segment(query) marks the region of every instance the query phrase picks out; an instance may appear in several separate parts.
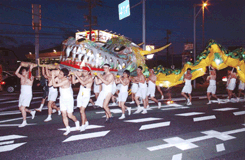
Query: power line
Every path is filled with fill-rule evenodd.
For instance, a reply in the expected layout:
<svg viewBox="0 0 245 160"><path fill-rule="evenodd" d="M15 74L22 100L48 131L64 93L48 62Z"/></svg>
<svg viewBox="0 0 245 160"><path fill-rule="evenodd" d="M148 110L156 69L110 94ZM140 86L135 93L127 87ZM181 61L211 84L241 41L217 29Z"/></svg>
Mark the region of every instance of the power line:
<svg viewBox="0 0 245 160"><path fill-rule="evenodd" d="M10 8L16 10L26 13L33 15L37 15L32 13L16 8L11 6L5 5L1 3L0 4L0 5ZM42 16L43 19L53 20L52 21L64 24L69 25L71 26L80 28L80 27L70 24L62 22L56 20L51 18L45 17ZM37 16L39 16L38 14Z"/></svg>

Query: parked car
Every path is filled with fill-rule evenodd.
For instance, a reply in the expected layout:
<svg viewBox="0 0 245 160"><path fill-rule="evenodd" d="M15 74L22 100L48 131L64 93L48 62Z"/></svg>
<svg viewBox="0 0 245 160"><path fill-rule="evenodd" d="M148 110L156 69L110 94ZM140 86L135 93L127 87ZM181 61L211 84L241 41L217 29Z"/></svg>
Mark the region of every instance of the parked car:
<svg viewBox="0 0 245 160"><path fill-rule="evenodd" d="M13 76L13 74L7 71L2 71L2 80L6 79L8 77Z"/></svg>
<svg viewBox="0 0 245 160"><path fill-rule="evenodd" d="M10 76L6 78L1 82L1 84L2 86L4 90L5 90L10 93L17 91L21 90L20 89L20 78L19 78L16 76ZM32 88L33 90L42 91L42 87L39 85L37 85L41 82L38 80L34 79L33 85Z"/></svg>

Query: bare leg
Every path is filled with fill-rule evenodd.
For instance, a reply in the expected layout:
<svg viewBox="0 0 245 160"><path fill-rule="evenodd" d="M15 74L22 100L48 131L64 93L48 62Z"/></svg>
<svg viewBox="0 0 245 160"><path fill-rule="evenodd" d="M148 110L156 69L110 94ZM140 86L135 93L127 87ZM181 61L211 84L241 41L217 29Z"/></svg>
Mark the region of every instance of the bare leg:
<svg viewBox="0 0 245 160"><path fill-rule="evenodd" d="M87 120L85 112L85 108L84 107L80 107L80 111L82 123L83 126Z"/></svg>
<svg viewBox="0 0 245 160"><path fill-rule="evenodd" d="M125 104L124 106L125 102L119 102L121 103L122 113L125 114L126 105L125 107Z"/></svg>
<svg viewBox="0 0 245 160"><path fill-rule="evenodd" d="M74 121L75 123L77 120L77 118L72 114L74 113L67 113L68 117Z"/></svg>
<svg viewBox="0 0 245 160"><path fill-rule="evenodd" d="M182 97L183 95L187 100L188 98L184 92L181 92Z"/></svg>
<svg viewBox="0 0 245 160"><path fill-rule="evenodd" d="M52 104L52 108L56 109L58 112L60 110L56 105L54 101Z"/></svg>
<svg viewBox="0 0 245 160"><path fill-rule="evenodd" d="M99 93L95 93L95 95L96 101L99 95Z"/></svg>
<svg viewBox="0 0 245 160"><path fill-rule="evenodd" d="M207 97L209 102L211 97L210 95L210 92L207 92Z"/></svg>
<svg viewBox="0 0 245 160"><path fill-rule="evenodd" d="M153 101L158 104L158 100L154 97L150 97L152 101Z"/></svg>
<svg viewBox="0 0 245 160"><path fill-rule="evenodd" d="M62 116L63 122L65 126L66 127L70 126L69 125L67 114L67 112L65 111L60 111L62 112Z"/></svg>
<svg viewBox="0 0 245 160"><path fill-rule="evenodd" d="M160 87L161 86L156 86L158 91L160 92L161 96L162 97L163 97L163 93Z"/></svg>
<svg viewBox="0 0 245 160"><path fill-rule="evenodd" d="M91 98L89 101L94 107L95 104Z"/></svg>
<svg viewBox="0 0 245 160"><path fill-rule="evenodd" d="M112 95L110 92L106 97L103 103L103 107L106 113L106 117L109 118L112 116L109 108L108 105Z"/></svg>
<svg viewBox="0 0 245 160"><path fill-rule="evenodd" d="M135 93L131 93L132 101L132 102L135 101Z"/></svg>
<svg viewBox="0 0 245 160"><path fill-rule="evenodd" d="M135 101L138 107L139 105L140 107L139 97L135 97Z"/></svg>
<svg viewBox="0 0 245 160"><path fill-rule="evenodd" d="M20 106L19 109L21 111L23 119L23 121L26 121L26 107L22 106Z"/></svg>
<svg viewBox="0 0 245 160"><path fill-rule="evenodd" d="M217 99L219 98L214 94L212 94L213 97Z"/></svg>
<svg viewBox="0 0 245 160"><path fill-rule="evenodd" d="M145 109L147 109L147 96L144 100L143 98L143 104Z"/></svg>
<svg viewBox="0 0 245 160"><path fill-rule="evenodd" d="M51 115L52 113L52 103L53 105L54 101L49 101L48 104L48 115Z"/></svg>
<svg viewBox="0 0 245 160"><path fill-rule="evenodd" d="M191 94L188 94L189 96L190 103L192 99L192 98Z"/></svg>

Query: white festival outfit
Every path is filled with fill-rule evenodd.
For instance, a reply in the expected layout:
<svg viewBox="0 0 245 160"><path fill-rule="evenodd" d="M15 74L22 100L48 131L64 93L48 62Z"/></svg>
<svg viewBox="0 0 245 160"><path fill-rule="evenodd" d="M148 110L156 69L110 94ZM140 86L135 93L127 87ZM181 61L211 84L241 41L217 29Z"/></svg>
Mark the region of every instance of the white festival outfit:
<svg viewBox="0 0 245 160"><path fill-rule="evenodd" d="M120 90L118 97L118 101L121 102L126 102L128 95L128 85L123 86L125 85L121 85Z"/></svg>
<svg viewBox="0 0 245 160"><path fill-rule="evenodd" d="M191 80L185 79L185 84L182 90L183 93L186 93L191 94L192 90Z"/></svg>
<svg viewBox="0 0 245 160"><path fill-rule="evenodd" d="M138 89L138 84L136 83L132 83L131 90L132 93L137 93Z"/></svg>
<svg viewBox="0 0 245 160"><path fill-rule="evenodd" d="M49 92L48 97L48 101L54 101L55 102L57 98L58 94L58 92L57 88L52 87L54 86L49 86Z"/></svg>
<svg viewBox="0 0 245 160"><path fill-rule="evenodd" d="M116 86L116 90L120 90L120 89L122 85L123 84L117 84Z"/></svg>
<svg viewBox="0 0 245 160"><path fill-rule="evenodd" d="M20 107L22 106L29 107L32 97L32 86L28 85L21 85L20 95L19 98L19 102L18 106Z"/></svg>
<svg viewBox="0 0 245 160"><path fill-rule="evenodd" d="M73 111L74 104L73 91L71 87L71 86L67 88L61 88L61 87L59 88L60 92L60 110L63 111L67 111L67 113L72 113Z"/></svg>
<svg viewBox="0 0 245 160"><path fill-rule="evenodd" d="M245 83L244 83L240 80L239 86L239 90L244 90L245 88Z"/></svg>
<svg viewBox="0 0 245 160"><path fill-rule="evenodd" d="M96 106L101 106L99 107L103 108L103 103L107 95L110 93L112 94L112 90L113 88L112 84L107 85L103 83L102 86L102 90L99 95L95 103Z"/></svg>
<svg viewBox="0 0 245 160"><path fill-rule="evenodd" d="M209 83L209 85L207 89L207 93L210 93L215 94L216 92L216 80L210 80Z"/></svg>
<svg viewBox="0 0 245 160"><path fill-rule="evenodd" d="M235 89L236 85L236 78L232 78L231 77L230 82L228 85L227 89L228 89L232 91Z"/></svg>
<svg viewBox="0 0 245 160"><path fill-rule="evenodd" d="M91 94L91 88L87 88L81 85L80 84L80 88L77 98L77 107L82 107L86 108L89 102Z"/></svg>
<svg viewBox="0 0 245 160"><path fill-rule="evenodd" d="M114 95L116 93L117 87L115 82L113 82L112 87L112 95Z"/></svg>
<svg viewBox="0 0 245 160"><path fill-rule="evenodd" d="M135 96L138 97L142 97L140 98L145 99L147 95L147 86L146 81L143 83L139 83L139 86L138 91L137 91Z"/></svg>
<svg viewBox="0 0 245 160"><path fill-rule="evenodd" d="M150 80L149 79L148 86L148 91L147 95L151 97L155 97L155 90L156 86L155 83L154 83Z"/></svg>
<svg viewBox="0 0 245 160"><path fill-rule="evenodd" d="M99 93L100 91L100 85L97 85L95 82L94 85L94 91L93 89L94 93Z"/></svg>

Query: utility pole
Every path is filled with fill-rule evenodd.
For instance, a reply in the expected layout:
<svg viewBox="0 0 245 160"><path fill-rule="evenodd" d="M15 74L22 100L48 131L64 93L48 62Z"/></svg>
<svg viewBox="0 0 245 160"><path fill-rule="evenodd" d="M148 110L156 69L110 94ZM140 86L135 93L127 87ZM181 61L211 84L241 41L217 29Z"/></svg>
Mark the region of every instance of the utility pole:
<svg viewBox="0 0 245 160"><path fill-rule="evenodd" d="M146 26L145 22L146 24L145 17L146 14L145 9L145 0L143 0L142 9L142 13L143 11L142 16L143 14L142 20L143 24L142 25L142 30L143 34L142 32L143 38L142 36L143 42L143 50L146 50Z"/></svg>
<svg viewBox="0 0 245 160"><path fill-rule="evenodd" d="M37 4L32 4L32 27L35 32L35 61L37 65L39 65L39 30L41 30L41 5ZM36 73L36 76L39 77L40 75L40 68L38 67L38 69Z"/></svg>
<svg viewBox="0 0 245 160"><path fill-rule="evenodd" d="M88 7L89 10L89 14L88 15L84 15L85 20L86 19L85 23L86 22L90 23L88 25L84 25L84 27L89 27L89 34L90 32L89 36L89 39L92 40L92 33L91 35L92 30L92 26L97 26L97 16L92 16L92 8L96 6L97 5L102 6L101 2L102 4L102 1L100 0L85 0L87 3L88 1L88 6L86 8ZM95 3L92 5L92 1Z"/></svg>

